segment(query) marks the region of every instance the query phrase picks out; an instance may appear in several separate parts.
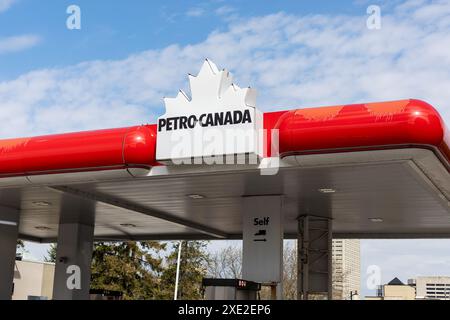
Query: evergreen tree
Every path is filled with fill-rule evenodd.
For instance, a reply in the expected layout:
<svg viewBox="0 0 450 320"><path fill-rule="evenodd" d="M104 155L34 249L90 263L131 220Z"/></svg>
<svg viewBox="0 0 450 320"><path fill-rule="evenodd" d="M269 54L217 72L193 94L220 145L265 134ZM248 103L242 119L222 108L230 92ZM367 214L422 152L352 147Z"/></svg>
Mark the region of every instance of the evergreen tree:
<svg viewBox="0 0 450 320"><path fill-rule="evenodd" d="M22 257L24 253L28 252L27 251L25 248L25 245L23 240L18 239L16 245L16 258L18 257Z"/></svg>
<svg viewBox="0 0 450 320"><path fill-rule="evenodd" d="M206 250L207 242L205 241L182 241L181 256L178 290L178 299L189 300L201 299L202 297L201 282L203 277L206 277L207 273L207 268L209 261L209 255ZM180 242L178 242L173 244L166 259L166 267L162 273L161 280L162 292L164 293L163 298L168 299L174 299L174 294L178 252Z"/></svg>
<svg viewBox="0 0 450 320"><path fill-rule="evenodd" d="M94 247L91 269L91 288L119 291L123 293L123 298L136 300L143 299L152 299L161 297L158 278L162 270L162 260L159 256L159 252L165 248L165 244L154 241L135 242L129 241L127 242L104 242L96 243Z"/></svg>
<svg viewBox="0 0 450 320"><path fill-rule="evenodd" d="M135 300L146 299L174 299L174 293L179 242L172 243L166 252L166 243L151 241L135 242L129 241L127 242L99 242L94 244L91 268L91 288L123 292L123 299ZM206 250L207 242L203 241L183 241L181 258L178 299L202 299L201 284L202 278L207 275L207 268L209 261L209 256ZM48 251L47 262L56 262L56 244L52 244Z"/></svg>
<svg viewBox="0 0 450 320"><path fill-rule="evenodd" d="M17 240L16 250L24 250L25 247L24 242L25 241L18 239L20 240Z"/></svg>
<svg viewBox="0 0 450 320"><path fill-rule="evenodd" d="M49 249L47 251L47 256L44 258L45 262L51 262L55 263L56 261L56 244L51 244Z"/></svg>

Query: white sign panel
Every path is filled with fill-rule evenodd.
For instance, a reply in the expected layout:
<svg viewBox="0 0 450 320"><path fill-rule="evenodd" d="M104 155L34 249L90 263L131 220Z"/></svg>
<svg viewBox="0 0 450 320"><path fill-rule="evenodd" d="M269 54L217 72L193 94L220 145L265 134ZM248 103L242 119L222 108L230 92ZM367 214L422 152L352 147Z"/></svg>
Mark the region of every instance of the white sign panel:
<svg viewBox="0 0 450 320"><path fill-rule="evenodd" d="M282 255L283 239L282 216L282 201L280 196L244 197L243 212L243 279L263 283L282 282Z"/></svg>
<svg viewBox="0 0 450 320"><path fill-rule="evenodd" d="M211 61L206 60L197 76L189 75L190 88L192 97L190 98L181 90L176 98L165 98L166 113L158 118L157 149L156 156L158 161L165 162L173 162L177 160L196 158L242 154L252 154L259 155L260 144L257 130L262 128L262 115L256 108L256 91L249 88L240 88L232 82L232 78L229 72L225 70L219 70Z"/></svg>

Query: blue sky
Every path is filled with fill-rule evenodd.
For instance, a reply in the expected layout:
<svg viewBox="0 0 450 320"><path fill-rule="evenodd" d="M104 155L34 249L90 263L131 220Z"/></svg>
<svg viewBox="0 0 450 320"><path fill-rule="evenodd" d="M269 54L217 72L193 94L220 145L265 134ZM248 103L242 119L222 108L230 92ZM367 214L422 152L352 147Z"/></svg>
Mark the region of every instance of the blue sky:
<svg viewBox="0 0 450 320"><path fill-rule="evenodd" d="M73 64L87 60L102 59L117 59L124 58L130 54L144 50L161 48L174 43L185 45L201 41L213 30L226 29L231 14L238 14L243 18L257 17L280 11L295 14L347 13L352 14L362 10L362 5L347 0L341 1L326 0L312 1L265 1L263 6L261 1L223 1L219 0L205 1L160 1L134 0L130 1L88 0L39 0L15 0L8 11L0 15L0 38L18 34L33 34L40 38L39 44L30 50L25 50L0 60L0 79L10 78L35 68L49 68ZM79 5L82 10L82 30L74 32L64 27L68 16L65 9L72 4Z"/></svg>
<svg viewBox="0 0 450 320"><path fill-rule="evenodd" d="M232 71L239 85L255 87L258 91L258 107L262 110L277 110L289 108L411 98L423 99L433 104L442 114L446 122L450 123L450 3L443 0L368 1L364 0L274 1L211 1L38 0L0 0L0 106L0 138L123 126L152 122L163 112L162 97L175 95L179 88L187 89L186 73L197 73L204 58L209 57L220 67L225 67ZM384 282L398 275L402 280L418 274L442 274L450 271L450 240L383 241L362 242L363 277L368 264L379 264ZM66 25L66 9L71 3L81 7L81 30L67 30ZM368 30L366 8L372 4L380 5L382 11L381 30ZM29 254L40 259L46 251L45 247L28 244Z"/></svg>

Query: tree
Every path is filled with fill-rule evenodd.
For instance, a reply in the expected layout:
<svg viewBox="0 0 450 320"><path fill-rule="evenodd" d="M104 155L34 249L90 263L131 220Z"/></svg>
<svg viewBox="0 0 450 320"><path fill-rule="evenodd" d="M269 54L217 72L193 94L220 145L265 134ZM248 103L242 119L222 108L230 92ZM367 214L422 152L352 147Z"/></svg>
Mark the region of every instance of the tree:
<svg viewBox="0 0 450 320"><path fill-rule="evenodd" d="M25 246L24 241L19 239L20 240L17 240L16 250L24 250Z"/></svg>
<svg viewBox="0 0 450 320"><path fill-rule="evenodd" d="M297 247L295 244L285 243L283 251L283 299L290 300L295 300L297 297Z"/></svg>
<svg viewBox="0 0 450 320"><path fill-rule="evenodd" d="M49 249L47 251L47 256L44 258L45 262L50 262L55 263L56 261L56 255L57 253L56 248L56 244L51 244Z"/></svg>
<svg viewBox="0 0 450 320"><path fill-rule="evenodd" d="M207 242L203 241L182 241L180 269L178 291L178 299L191 300L202 299L201 281L207 274L207 268L209 261L209 255L206 250ZM166 265L161 275L161 287L163 290L163 298L168 299L173 299L174 295L178 250L180 243L181 242L173 243L166 259Z"/></svg>
<svg viewBox="0 0 450 320"><path fill-rule="evenodd" d="M228 246L219 251L215 253L210 255L208 267L208 276L215 278L224 278L233 279L242 277L242 249L237 246Z"/></svg>
<svg viewBox="0 0 450 320"><path fill-rule="evenodd" d="M91 289L101 289L122 292L124 299L136 300L145 299L173 299L175 283L179 242L172 243L169 247L166 251L167 243L152 241L135 242L129 241L127 242L100 242L94 244L91 268ZM183 241L180 270L179 291L178 297L184 299L202 299L201 279L206 276L206 272L209 261L209 256L206 250L207 241ZM46 261L51 262L56 262L56 247L54 243L49 249Z"/></svg>
<svg viewBox="0 0 450 320"><path fill-rule="evenodd" d="M20 258L24 255L22 254L29 252L25 249L25 245L24 241L19 239L16 243L16 258L20 257Z"/></svg>
<svg viewBox="0 0 450 320"><path fill-rule="evenodd" d="M162 298L161 289L158 278L163 270L162 263L162 258L159 257L159 252L165 249L165 244L154 241L135 242L130 241L117 243L107 242L96 243L94 247L91 269L91 289L102 289L122 292L124 299L131 299L136 300Z"/></svg>
<svg viewBox="0 0 450 320"><path fill-rule="evenodd" d="M162 270L162 259L159 255L161 251L165 249L165 244L154 241L135 242L130 241L126 242L100 242L94 244L91 267L91 289L101 289L122 292L124 299L155 299L161 296L161 291L158 279ZM56 244L52 244L47 252L46 262L56 262L57 247Z"/></svg>

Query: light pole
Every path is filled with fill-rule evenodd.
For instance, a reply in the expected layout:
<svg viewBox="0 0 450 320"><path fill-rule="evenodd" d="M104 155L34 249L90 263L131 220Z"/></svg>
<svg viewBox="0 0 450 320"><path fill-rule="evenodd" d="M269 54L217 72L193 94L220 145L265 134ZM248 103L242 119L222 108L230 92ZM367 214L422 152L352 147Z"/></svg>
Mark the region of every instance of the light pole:
<svg viewBox="0 0 450 320"><path fill-rule="evenodd" d="M177 263L176 274L175 285L174 300L177 300L178 290L179 276L181 257L181 255L182 241L183 243L182 239L179 243L178 254Z"/></svg>
<svg viewBox="0 0 450 320"><path fill-rule="evenodd" d="M353 300L353 297L357 295L358 295L358 291L354 290L356 291L350 291L350 300Z"/></svg>

